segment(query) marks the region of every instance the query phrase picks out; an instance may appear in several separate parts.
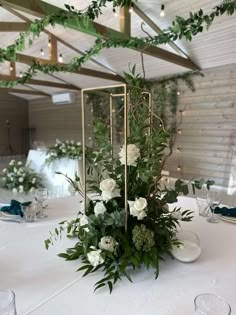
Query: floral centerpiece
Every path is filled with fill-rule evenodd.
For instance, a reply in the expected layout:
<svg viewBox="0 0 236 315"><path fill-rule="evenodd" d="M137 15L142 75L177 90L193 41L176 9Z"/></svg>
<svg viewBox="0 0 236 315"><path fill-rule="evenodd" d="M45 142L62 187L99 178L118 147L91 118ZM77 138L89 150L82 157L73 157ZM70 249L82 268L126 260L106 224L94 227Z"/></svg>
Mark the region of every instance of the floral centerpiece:
<svg viewBox="0 0 236 315"><path fill-rule="evenodd" d="M2 170L2 174L0 174L0 187L3 188L10 190L15 193L33 192L38 188L43 186L42 183L41 178L27 166L23 165L24 164L20 161L11 160L8 166Z"/></svg>
<svg viewBox="0 0 236 315"><path fill-rule="evenodd" d="M57 159L64 158L77 159L81 158L82 154L82 147L80 142L76 142L72 140L61 141L57 139L55 144L53 146L49 147L46 154L47 156L46 163L48 163L49 164Z"/></svg>
<svg viewBox="0 0 236 315"><path fill-rule="evenodd" d="M159 273L159 261L171 254L173 246L180 243L176 238L176 232L181 221L190 221L193 216L191 210L187 209L183 210L178 207L174 207L170 210L168 204L175 203L180 195L187 195L189 191L188 183L178 179L173 188L163 187L160 182L167 145L170 135L160 122L160 118L156 116L158 124L152 119L150 126L150 113L145 99L138 89L130 88L129 93L131 105L129 115L129 135L127 139L127 146L123 145L117 155L113 155L106 122L95 119L94 152L90 157L92 161L88 168L88 174L92 174L87 181L87 188L91 193L85 196L83 190L79 189L79 177L74 181L68 178L69 182L77 189L84 198L83 203L77 217L73 220L62 222L48 240L44 241L47 249L65 229L68 235L76 238L77 242L64 253L58 255L68 260L80 259L82 265L78 270L84 270L84 276L101 269L104 273L104 277L95 284L95 290L107 285L111 292L114 284L124 276L131 280L129 268L138 269L143 265L147 268L154 268L156 278ZM193 189L200 189L204 180L190 182ZM212 183L206 182L208 188Z"/></svg>

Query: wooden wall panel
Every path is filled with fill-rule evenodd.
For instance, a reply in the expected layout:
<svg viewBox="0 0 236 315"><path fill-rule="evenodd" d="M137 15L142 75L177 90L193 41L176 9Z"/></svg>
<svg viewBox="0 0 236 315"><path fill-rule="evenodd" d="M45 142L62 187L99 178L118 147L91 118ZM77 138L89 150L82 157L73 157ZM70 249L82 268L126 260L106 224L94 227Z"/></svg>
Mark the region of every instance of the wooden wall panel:
<svg viewBox="0 0 236 315"><path fill-rule="evenodd" d="M182 131L177 137L173 155L167 161L165 169L169 171L171 176L189 179L202 177L215 180L216 184L223 186L228 187L229 183L229 179L236 161L233 157L233 152L236 135L236 65L214 68L203 71L204 77L198 76L193 77L193 81L197 92L192 93L185 85L179 82L179 89L181 93L178 99L178 106L179 110L185 110L182 117L182 123L178 126ZM181 166L178 172L178 166ZM180 151L176 150L180 147ZM179 122L181 121L179 116Z"/></svg>
<svg viewBox="0 0 236 315"><path fill-rule="evenodd" d="M28 102L23 99L7 93L0 90L0 155L19 155L25 153L24 150L25 141L24 134L24 130L28 128ZM8 120L10 123L10 143L12 148L12 152L10 152L8 144L8 134L6 122Z"/></svg>

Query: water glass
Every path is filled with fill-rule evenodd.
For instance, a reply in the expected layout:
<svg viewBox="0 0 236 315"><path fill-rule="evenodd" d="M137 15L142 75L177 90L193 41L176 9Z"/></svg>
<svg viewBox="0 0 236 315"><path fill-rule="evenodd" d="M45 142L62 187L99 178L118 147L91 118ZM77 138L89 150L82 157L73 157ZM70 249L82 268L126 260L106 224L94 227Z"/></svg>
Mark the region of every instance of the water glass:
<svg viewBox="0 0 236 315"><path fill-rule="evenodd" d="M210 210L208 205L206 199L197 197L196 200L197 205L199 210L199 215L205 217L207 217L209 214L209 210Z"/></svg>
<svg viewBox="0 0 236 315"><path fill-rule="evenodd" d="M195 297L194 302L195 311L194 315L230 315L231 313L231 308L229 304L222 298L216 295L208 293L204 294L201 294Z"/></svg>
<svg viewBox="0 0 236 315"><path fill-rule="evenodd" d="M45 188L40 188L36 190L35 195L35 199L38 205L38 209L37 216L39 218L44 218L48 216L46 214L45 216L44 210L46 206L43 205L43 204L48 198L48 190Z"/></svg>
<svg viewBox="0 0 236 315"><path fill-rule="evenodd" d="M25 206L26 205L21 205L21 209L23 213L24 220L27 222L34 222L36 219L36 211L35 207L31 206L33 205L32 204Z"/></svg>
<svg viewBox="0 0 236 315"><path fill-rule="evenodd" d="M211 211L211 215L208 217L207 221L210 223L218 223L219 221L215 215L215 208L220 205L222 197L222 195L220 191L212 190L210 190L207 195L207 202L209 206Z"/></svg>
<svg viewBox="0 0 236 315"><path fill-rule="evenodd" d="M16 315L15 297L15 293L13 291L9 290L0 290L0 315Z"/></svg>

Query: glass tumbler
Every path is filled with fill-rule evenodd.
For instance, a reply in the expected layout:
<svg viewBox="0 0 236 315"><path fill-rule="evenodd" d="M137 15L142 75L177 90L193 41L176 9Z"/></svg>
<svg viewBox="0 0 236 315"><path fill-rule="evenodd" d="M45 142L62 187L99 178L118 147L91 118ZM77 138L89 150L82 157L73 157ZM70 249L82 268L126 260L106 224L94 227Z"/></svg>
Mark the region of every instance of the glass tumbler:
<svg viewBox="0 0 236 315"><path fill-rule="evenodd" d="M204 294L201 294L195 297L194 302L195 311L194 315L230 315L231 313L231 308L229 304L222 298L216 295L208 293Z"/></svg>
<svg viewBox="0 0 236 315"><path fill-rule="evenodd" d="M13 291L9 290L0 290L0 315L16 315L15 297L15 293Z"/></svg>
<svg viewBox="0 0 236 315"><path fill-rule="evenodd" d="M207 217L210 213L210 209L206 200L207 199L197 197L196 200L197 205L199 210L199 215L205 217Z"/></svg>
<svg viewBox="0 0 236 315"><path fill-rule="evenodd" d="M34 222L36 219L36 213L35 208L31 205L33 204L31 204L27 206L21 205L21 210L22 210L25 222Z"/></svg>

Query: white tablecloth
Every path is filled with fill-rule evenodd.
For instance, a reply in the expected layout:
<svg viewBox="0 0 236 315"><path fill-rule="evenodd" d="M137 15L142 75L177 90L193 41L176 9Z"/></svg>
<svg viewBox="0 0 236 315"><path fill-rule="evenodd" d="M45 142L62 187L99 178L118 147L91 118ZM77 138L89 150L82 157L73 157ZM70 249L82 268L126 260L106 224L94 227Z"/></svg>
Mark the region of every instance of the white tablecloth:
<svg viewBox="0 0 236 315"><path fill-rule="evenodd" d="M81 168L78 166L82 164L77 160L70 159L66 158L63 158L56 160L49 165L45 165L46 156L46 152L44 151L30 150L27 158L27 162L34 171L42 176L44 186L50 190L53 195L60 196L65 196L70 195L70 192L68 191L69 185L65 177L54 173L58 171L69 176L73 179L76 171L80 177Z"/></svg>
<svg viewBox="0 0 236 315"><path fill-rule="evenodd" d="M221 295L232 305L232 315L236 314L236 302L235 298L236 286L236 270L235 266L236 256L236 225L223 222L216 224L207 223L205 218L196 215L193 222L182 224L183 228L196 232L199 236L201 243L202 253L199 259L193 263L185 264L168 258L165 263L161 263L159 279L154 280L153 270L148 271L144 270L137 272L133 275L133 284L124 279L114 289L111 295L105 289L93 294L93 284L101 278L101 274L96 273L81 279L81 273L74 272L80 266L79 261L66 262L61 258L56 257L56 253L61 251L72 242L66 239L58 242L49 251L45 251L43 242L57 222L76 213L78 202L77 197L68 197L50 201L48 211L49 217L45 220L33 223L10 223L0 222L0 258L1 288L11 288L16 294L18 315L28 314L39 315L109 315L193 315L193 301L195 296L201 293L209 292ZM196 209L196 204L194 199L182 197L178 204L191 209Z"/></svg>

